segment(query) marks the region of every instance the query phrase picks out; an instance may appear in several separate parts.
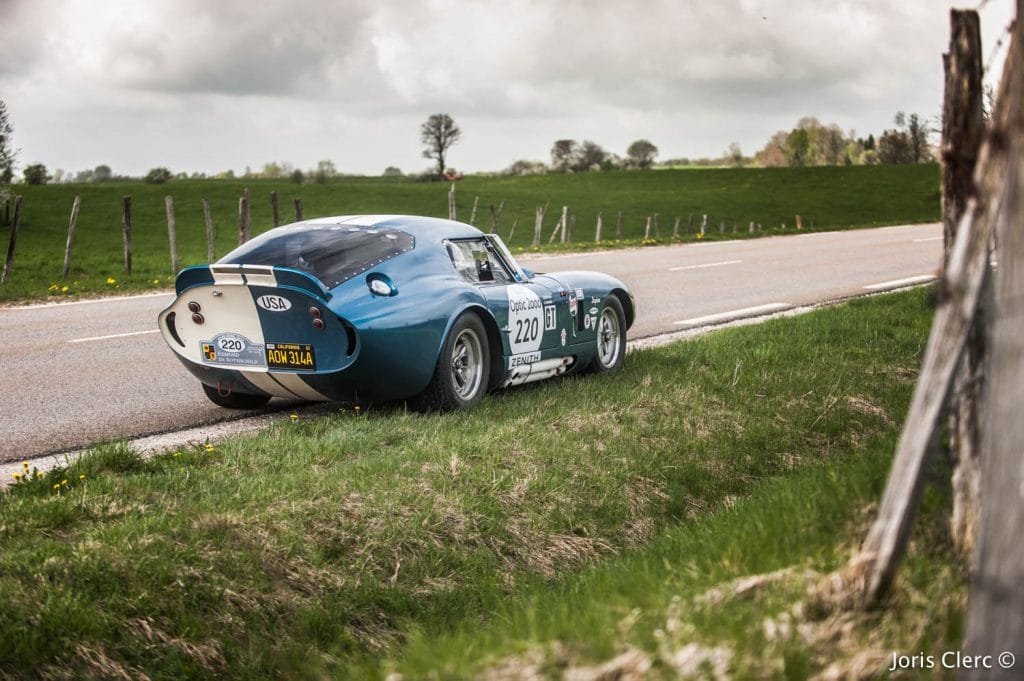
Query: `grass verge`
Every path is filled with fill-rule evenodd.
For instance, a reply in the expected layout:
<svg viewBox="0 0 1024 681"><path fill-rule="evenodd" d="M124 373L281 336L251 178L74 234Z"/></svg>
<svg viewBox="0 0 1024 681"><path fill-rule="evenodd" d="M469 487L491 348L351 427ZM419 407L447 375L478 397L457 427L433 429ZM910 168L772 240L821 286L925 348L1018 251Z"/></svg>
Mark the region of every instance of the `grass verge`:
<svg viewBox="0 0 1024 681"><path fill-rule="evenodd" d="M802 215L805 230L922 222L939 220L938 166L902 166L695 170L669 170L654 172L605 172L511 178L474 176L457 183L458 218L469 221L475 197L479 199L475 224L490 231L492 223L490 206L504 205L496 229L516 252L531 250L535 208L550 203L543 227L541 252L643 245L647 218L657 215L660 237L651 242L670 242L675 218L681 218L680 241L695 240L703 214L710 216L706 239L747 238L749 221L764 224L763 234L778 234L784 222L792 233L796 214ZM408 214L447 217L447 183L426 183L377 178L341 178L324 185L299 185L267 181L188 180L153 186L139 182L78 185L18 186L17 191L24 194L23 218L11 280L0 289L0 301L68 297L84 294L162 289L172 285L164 196L174 196L178 247L181 265L207 262L202 198L209 198L215 234L215 258L223 255L238 243L238 199L245 187L251 190L253 235L271 227L270 191L279 192L282 223L293 219L292 198L302 196L305 217L363 213ZM133 273L129 277L122 271L121 196L133 195ZM70 208L76 195L82 199L69 278L61 278ZM574 243L569 246L547 243L564 205L576 218ZM603 212L603 242L594 245L594 229L598 212ZM622 212L622 237L614 240L618 212ZM0 247L6 249L9 228L0 227ZM693 216L693 226L687 232L688 216Z"/></svg>
<svg viewBox="0 0 1024 681"><path fill-rule="evenodd" d="M651 545L678 527L694 527L714 547L706 517L741 502L768 482L815 470L846 470L865 456L883 460L906 408L932 313L924 290L859 300L794 318L723 331L692 341L632 354L620 375L552 381L494 395L470 413L424 417L391 407L291 422L254 436L143 460L123 445L104 446L70 467L13 486L0 503L0 673L52 676L245 677L381 676L381 658L399 654L411 634L416 645L494 620L510 597L522 597L598 563ZM739 575L785 561L782 557L746 563L743 554L724 554ZM614 642L605 639L592 654L613 650Z"/></svg>

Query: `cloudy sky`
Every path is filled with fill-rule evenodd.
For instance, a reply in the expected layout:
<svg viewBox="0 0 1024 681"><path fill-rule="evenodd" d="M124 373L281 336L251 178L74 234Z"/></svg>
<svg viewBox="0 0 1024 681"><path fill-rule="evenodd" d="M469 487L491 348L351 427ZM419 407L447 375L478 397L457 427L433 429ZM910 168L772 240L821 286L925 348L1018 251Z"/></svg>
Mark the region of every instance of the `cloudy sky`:
<svg viewBox="0 0 1024 681"><path fill-rule="evenodd" d="M1013 0L361 0L104 0L0 0L0 96L8 105L21 167L34 161L73 172L106 163L118 173L139 175L159 165L186 172L258 169L271 159L307 169L328 158L343 172L378 174L390 164L410 173L426 169L418 127L430 113L449 112L463 130L463 140L451 150L450 164L464 171L498 170L519 158L548 160L552 142L558 138L591 139L621 156L632 140L647 137L660 148L660 158L718 156L734 141L751 155L778 129L789 129L805 114L863 135L890 127L895 111L915 112L937 120L942 90L941 54L948 44L948 8L980 5L986 60L1012 14Z"/></svg>

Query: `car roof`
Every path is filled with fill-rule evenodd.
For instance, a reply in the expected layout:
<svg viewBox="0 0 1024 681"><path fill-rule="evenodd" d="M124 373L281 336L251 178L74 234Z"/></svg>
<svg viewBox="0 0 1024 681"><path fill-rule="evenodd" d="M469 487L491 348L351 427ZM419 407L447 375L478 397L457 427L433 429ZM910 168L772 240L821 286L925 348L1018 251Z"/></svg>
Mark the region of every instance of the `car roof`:
<svg viewBox="0 0 1024 681"><path fill-rule="evenodd" d="M446 239L455 239L479 237L483 235L482 231L468 224L445 219L421 216L399 215L345 215L341 216L320 217L284 226L298 228L303 226L316 227L339 225L347 225L371 228L388 229L397 229L409 233L419 242L428 242L439 243Z"/></svg>

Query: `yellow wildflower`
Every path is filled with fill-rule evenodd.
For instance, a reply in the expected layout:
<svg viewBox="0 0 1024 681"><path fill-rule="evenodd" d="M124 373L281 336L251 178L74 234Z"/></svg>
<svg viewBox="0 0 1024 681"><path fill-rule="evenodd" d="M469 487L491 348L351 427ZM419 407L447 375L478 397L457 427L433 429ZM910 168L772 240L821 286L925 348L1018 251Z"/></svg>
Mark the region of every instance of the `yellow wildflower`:
<svg viewBox="0 0 1024 681"><path fill-rule="evenodd" d="M20 473L13 473L13 478L16 480L20 480L22 476Z"/></svg>
<svg viewBox="0 0 1024 681"><path fill-rule="evenodd" d="M117 283L116 281L117 280L112 277L108 277L106 281L107 286L108 285L113 285Z"/></svg>
<svg viewBox="0 0 1024 681"><path fill-rule="evenodd" d="M64 286L61 288L61 292L63 293L67 293L69 289L68 286Z"/></svg>
<svg viewBox="0 0 1024 681"><path fill-rule="evenodd" d="M296 414L294 413L290 415L290 419L294 422L298 420L299 418L300 417Z"/></svg>
<svg viewBox="0 0 1024 681"><path fill-rule="evenodd" d="M79 475L79 480L83 480L87 477L83 474Z"/></svg>

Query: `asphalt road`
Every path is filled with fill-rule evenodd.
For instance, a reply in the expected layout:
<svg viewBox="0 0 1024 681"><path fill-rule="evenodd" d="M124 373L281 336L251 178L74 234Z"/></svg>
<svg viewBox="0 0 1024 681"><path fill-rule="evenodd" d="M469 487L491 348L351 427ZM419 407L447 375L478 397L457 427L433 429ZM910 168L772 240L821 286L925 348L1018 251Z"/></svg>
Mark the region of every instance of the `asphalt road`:
<svg viewBox="0 0 1024 681"><path fill-rule="evenodd" d="M156 314L173 299L171 293L0 309L0 463L78 448L101 441L170 431L240 417L239 413L218 408L207 401L196 381L182 368L156 331ZM632 288L640 313L630 333L631 339L902 286L932 277L941 259L941 226L927 225L794 235L741 241L709 242L664 247L523 259L521 264L536 271L588 269L614 274ZM291 403L274 399L270 408L288 408Z"/></svg>

